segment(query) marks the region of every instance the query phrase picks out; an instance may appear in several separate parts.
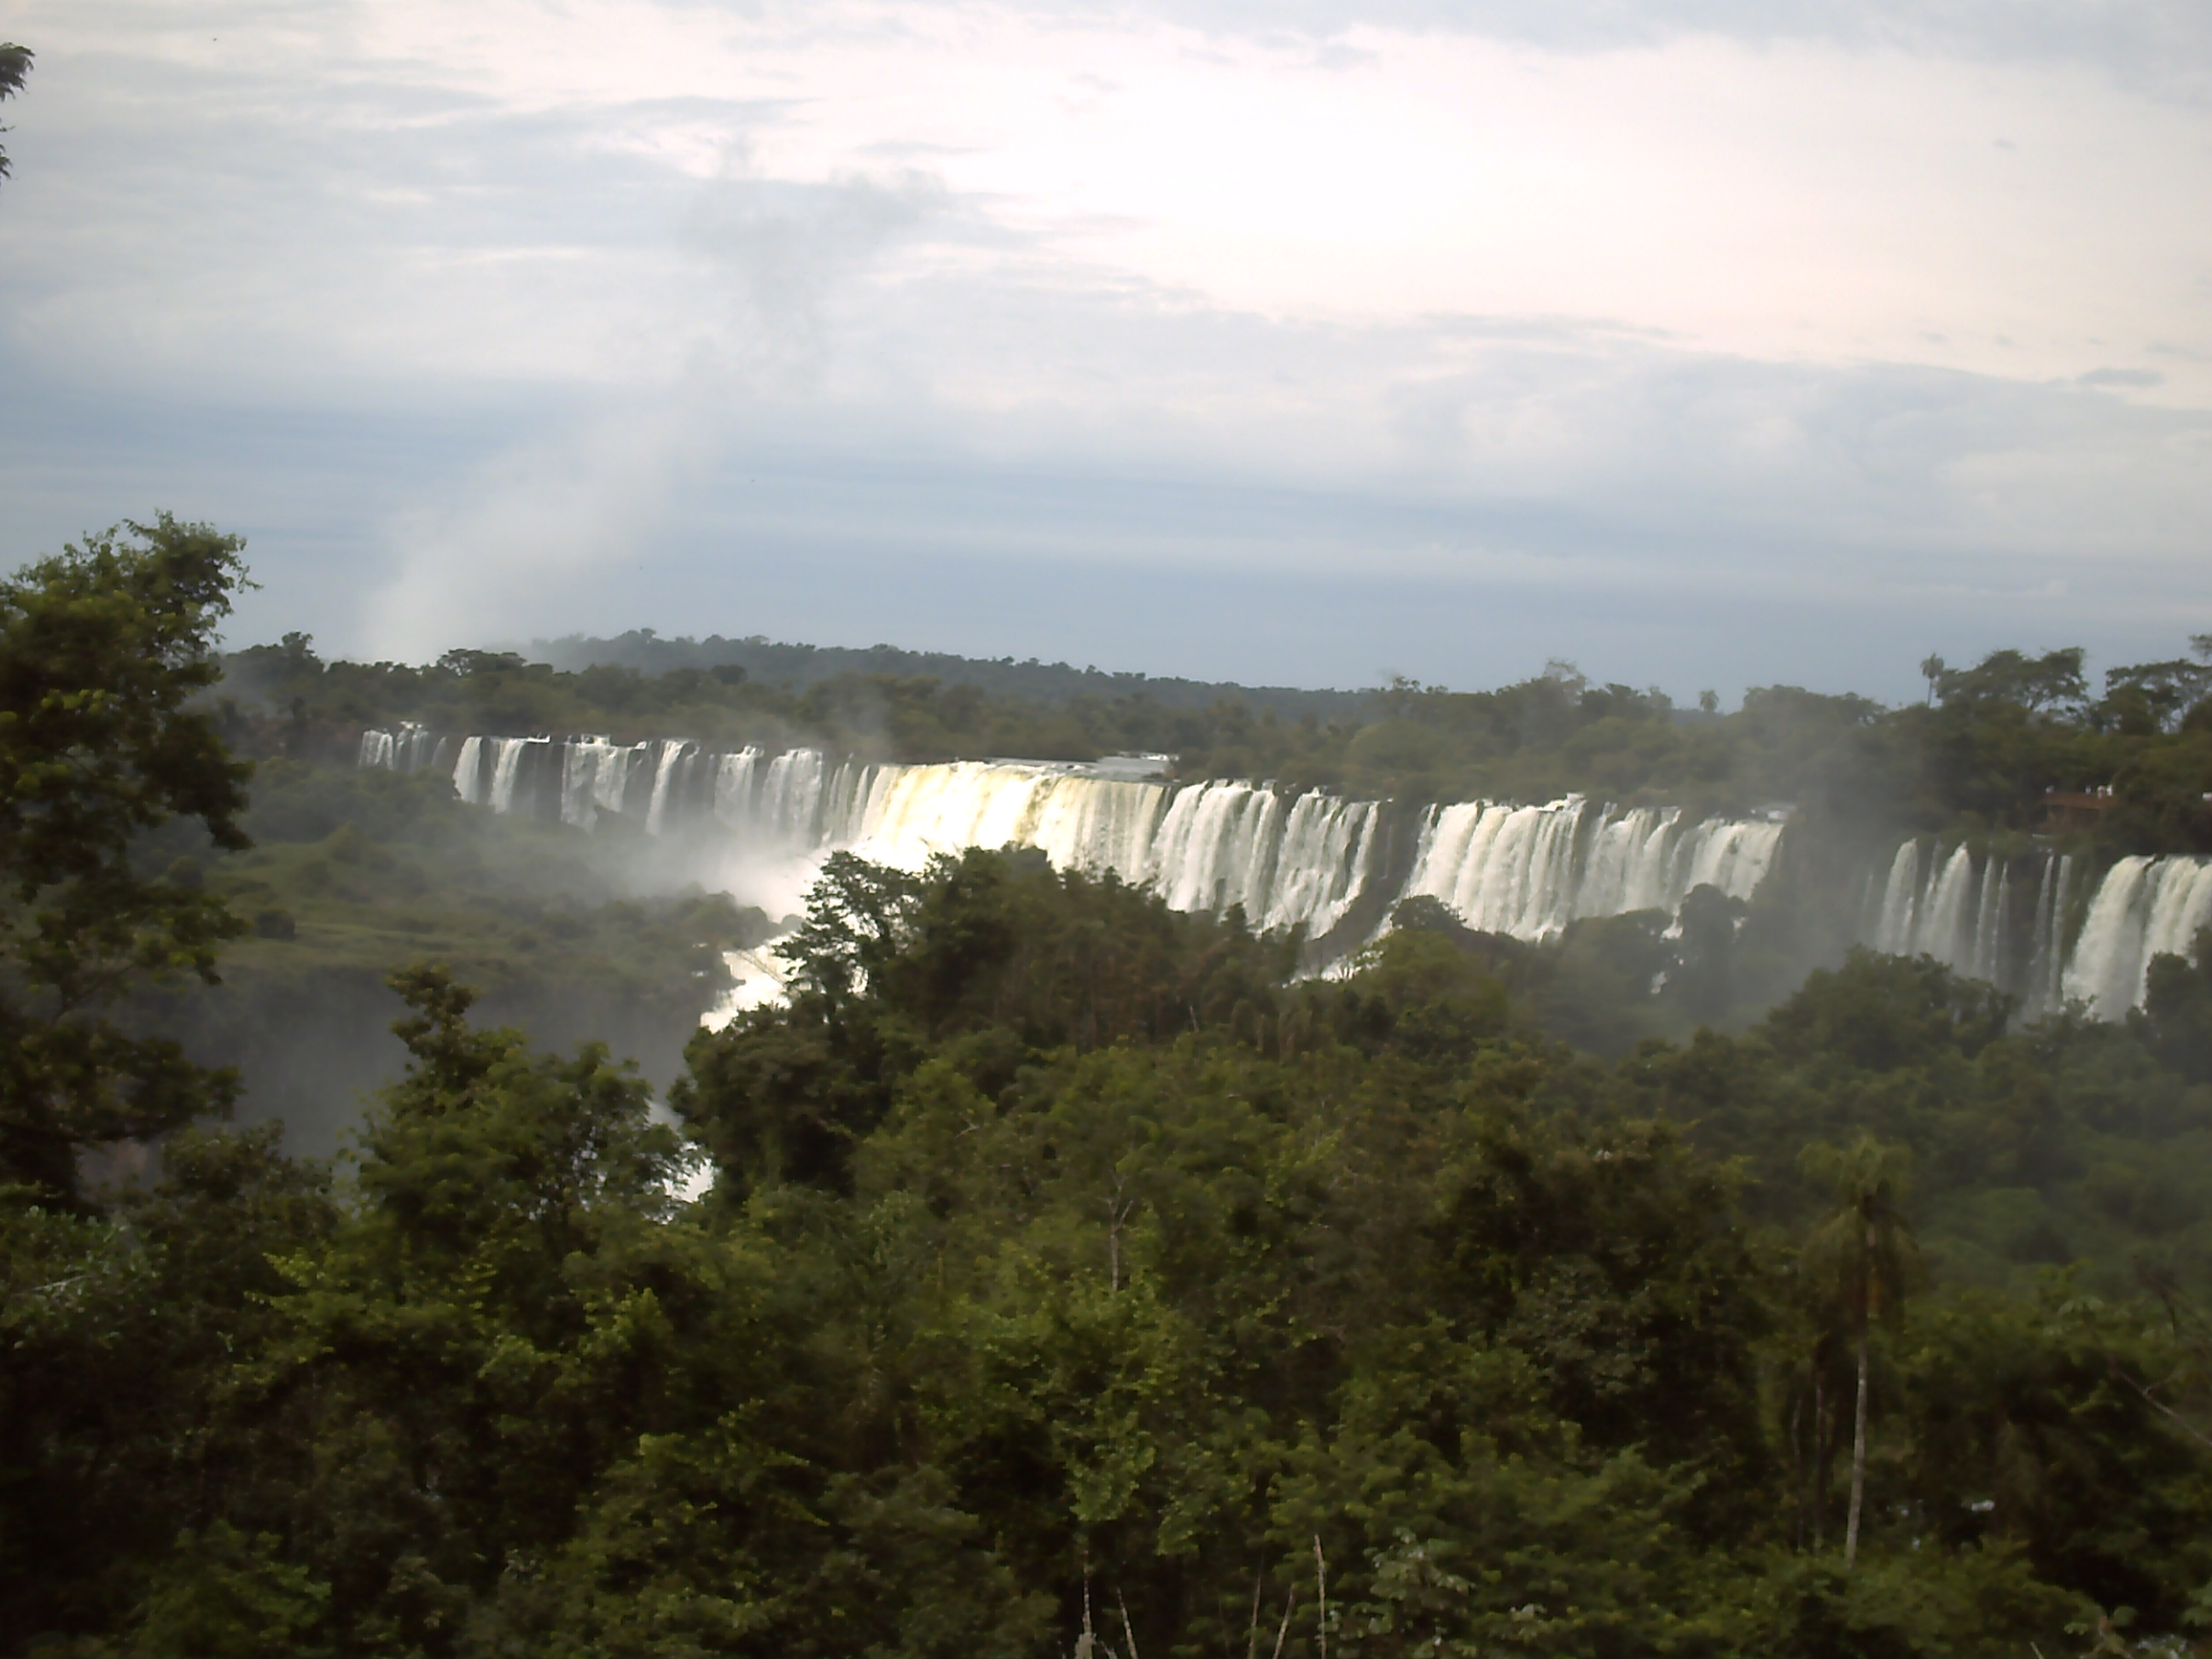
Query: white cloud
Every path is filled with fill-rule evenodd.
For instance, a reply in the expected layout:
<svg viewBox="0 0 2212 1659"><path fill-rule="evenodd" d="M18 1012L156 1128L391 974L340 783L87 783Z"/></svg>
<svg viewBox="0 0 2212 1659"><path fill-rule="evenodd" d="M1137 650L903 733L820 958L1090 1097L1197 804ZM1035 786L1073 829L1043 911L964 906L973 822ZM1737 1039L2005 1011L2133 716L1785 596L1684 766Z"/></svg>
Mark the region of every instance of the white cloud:
<svg viewBox="0 0 2212 1659"><path fill-rule="evenodd" d="M739 617L635 613L721 535L735 563L832 545L915 561L1046 562L1497 584L1585 597L1604 585L1880 598L2134 586L2146 625L2173 622L2166 575L2199 557L2212 522L2212 110L2198 94L2212 32L2200 7L2015 5L1358 6L860 4L224 0L189 15L149 0L22 0L10 30L41 48L0 198L0 346L36 386L96 386L178 410L400 431L437 411L459 436L429 465L420 444L376 442L317 462L368 479L307 524L296 477L267 478L276 560L292 582L315 582L311 546L368 549L329 594L389 579L358 627L378 648L429 652L493 628L738 627ZM40 463L126 481L165 442L156 422ZM235 463L222 500L252 501L252 466Z"/></svg>
<svg viewBox="0 0 2212 1659"><path fill-rule="evenodd" d="M758 383L778 390L804 392L817 386L828 365L824 308L835 284L863 272L946 205L947 193L939 179L910 168L886 179L849 173L817 185L763 179L740 172L710 183L696 200L683 225L682 242L728 276L739 304L736 343Z"/></svg>

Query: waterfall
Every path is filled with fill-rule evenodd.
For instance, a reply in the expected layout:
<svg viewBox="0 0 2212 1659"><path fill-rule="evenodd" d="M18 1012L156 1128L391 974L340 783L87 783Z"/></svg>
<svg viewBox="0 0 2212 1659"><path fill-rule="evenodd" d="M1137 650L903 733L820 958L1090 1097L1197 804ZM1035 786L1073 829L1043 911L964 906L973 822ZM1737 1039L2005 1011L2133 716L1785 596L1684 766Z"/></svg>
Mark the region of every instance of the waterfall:
<svg viewBox="0 0 2212 1659"><path fill-rule="evenodd" d="M605 813L629 816L657 842L694 851L693 876L737 890L773 889L797 901L824 854L839 847L903 869L974 846L1037 848L1055 865L1149 884L1178 910L1241 908L1255 930L1301 927L1322 940L1359 915L1358 938L1400 898L1433 896L1474 928L1532 940L1554 936L1577 920L1650 909L1673 912L1701 884L1747 900L1771 868L1783 831L1778 822L1683 818L1679 809L1601 806L1577 796L1538 805L1469 800L1406 813L1386 804L1232 780L1172 786L1154 776L1156 757L1121 757L1092 766L1008 761L903 765L832 760L811 749L710 752L683 738L620 744L606 738L447 737L408 725L362 733L356 761L368 769L448 771L462 801L592 829ZM1927 956L2012 993L2032 1017L2076 1000L2110 1019L2141 1004L2153 957L2190 953L2197 931L2212 924L2212 860L2181 856L2123 858L2099 880L2069 949L2082 872L2072 855L2042 854L2011 860L1908 839L1864 892L1863 938L1882 952Z"/></svg>
<svg viewBox="0 0 2212 1659"><path fill-rule="evenodd" d="M2063 1000L2051 963L2062 959L2070 860L2046 855L2030 867L2022 862L1976 854L1964 843L1948 851L1909 840L1899 848L1888 866L1864 938L1875 949L1889 954L1930 956L1962 975L1988 981L2014 995L2031 1017L2051 1011Z"/></svg>
<svg viewBox="0 0 2212 1659"><path fill-rule="evenodd" d="M2212 860L2181 856L2131 857L2120 860L2106 874L2091 899L2080 938L2063 974L2065 995L2082 1000L2094 1015L2111 1019L2142 1003L2151 958L2159 954L2190 955L2197 931L2212 924Z"/></svg>
<svg viewBox="0 0 2212 1659"><path fill-rule="evenodd" d="M750 747L722 755L718 757L713 797L713 814L722 824L732 829L742 829L753 821L755 799L760 782L762 750Z"/></svg>
<svg viewBox="0 0 2212 1659"><path fill-rule="evenodd" d="M1981 873L1979 904L1975 916L1968 973L1976 977L1994 981L2008 957L2005 896L2008 891L2008 866L2004 860L1993 860Z"/></svg>
<svg viewBox="0 0 2212 1659"><path fill-rule="evenodd" d="M495 811L505 813L515 811L518 785L522 780L524 761L533 747L544 747L549 740L541 738L499 738L491 740L496 747L487 802Z"/></svg>
<svg viewBox="0 0 2212 1659"><path fill-rule="evenodd" d="M460 800L471 805L484 805L489 797L483 775L485 739L477 735L465 738L460 746L454 772L454 781Z"/></svg>
<svg viewBox="0 0 2212 1659"><path fill-rule="evenodd" d="M660 835L665 831L670 797L680 776L683 763L696 752L696 745L682 740L661 740L653 772L645 825L647 834Z"/></svg>
<svg viewBox="0 0 2212 1659"><path fill-rule="evenodd" d="M1374 802L1345 803L1316 792L1300 797L1291 806L1279 844L1273 855L1269 890L1246 906L1253 926L1267 932L1301 922L1318 937L1340 923L1364 890L1382 813Z"/></svg>
<svg viewBox="0 0 2212 1659"><path fill-rule="evenodd" d="M371 730L362 732L356 763L362 768L409 772L434 767L446 741L422 726L410 723L391 730Z"/></svg>
<svg viewBox="0 0 2212 1659"><path fill-rule="evenodd" d="M2198 933L2212 925L2212 860L2171 857L2155 860L2145 883L2148 893L2148 913L2142 950L2146 978L2151 957L2166 953L2191 959ZM2140 1001L2143 985L2135 987L2135 1000Z"/></svg>
<svg viewBox="0 0 2212 1659"><path fill-rule="evenodd" d="M1679 809L1602 806L1575 795L1540 805L1473 800L1419 811L1237 780L1169 785L1143 757L1082 765L1003 760L904 765L833 760L813 750L709 751L686 739L443 737L413 725L362 733L358 765L392 771L448 770L463 801L591 829L608 812L637 821L695 879L797 902L827 851L840 848L905 869L973 846L1036 848L1055 865L1150 884L1174 908L1199 911L1238 907L1259 931L1299 927L1339 956L1402 897L1433 896L1474 928L1532 940L1553 937L1577 920L1644 910L1674 912L1699 884L1748 900L1772 866L1783 825L1765 820L1685 820ZM2073 856L2040 853L2012 860L1908 839L1863 890L1863 938L1883 952L1928 956L2013 994L2031 1017L2077 1000L2107 1019L2140 1005L2153 957L2190 952L2197 930L2212 925L2212 860L2181 856L2123 858L2099 880L2069 950L2082 872Z"/></svg>
<svg viewBox="0 0 2212 1659"><path fill-rule="evenodd" d="M1901 844L1893 860L1883 890L1882 898L1872 942L1875 949L1889 954L1911 954L1913 951L1920 878L1920 849L1917 842L1908 841Z"/></svg>
<svg viewBox="0 0 2212 1659"><path fill-rule="evenodd" d="M823 770L823 757L817 750L794 749L775 757L768 767L761 796L765 810L762 827L776 838L796 843L811 842L815 831Z"/></svg>
<svg viewBox="0 0 2212 1659"><path fill-rule="evenodd" d="M1675 811L1601 809L1593 811L1584 799L1571 797L1540 806L1475 801L1431 809L1422 829L1406 892L1437 897L1474 928L1531 939L1554 935L1577 919L1645 909L1675 911L1694 886L1711 884L1731 897L1749 898L1766 873L1783 832L1780 823L1707 820L1685 826Z"/></svg>
<svg viewBox="0 0 2212 1659"><path fill-rule="evenodd" d="M915 869L933 854L1013 844L1039 848L1057 865L1139 879L1168 791L1162 783L1108 781L1066 768L1000 762L841 768L830 781L823 838L879 861Z"/></svg>
<svg viewBox="0 0 2212 1659"><path fill-rule="evenodd" d="M563 822L587 830L595 827L600 812L623 811L630 769L637 751L633 746L616 744L604 738L579 738L563 745L561 774L559 815Z"/></svg>
<svg viewBox="0 0 2212 1659"><path fill-rule="evenodd" d="M1699 885L1712 885L1729 896L1748 901L1764 880L1779 846L1784 825L1779 822L1706 819L1691 827L1676 838L1677 852L1686 870L1675 872L1664 892L1656 895L1658 908L1678 908L1681 899ZM1630 908L1656 908L1648 902Z"/></svg>
<svg viewBox="0 0 2212 1659"><path fill-rule="evenodd" d="M2027 993L2029 1012L2040 1014L2063 1005L2064 921L2072 893L2075 860L2069 854L2045 860L2039 883L2033 923L2034 945Z"/></svg>
<svg viewBox="0 0 2212 1659"><path fill-rule="evenodd" d="M362 735L360 764L392 769L450 763L457 793L470 803L592 829L608 812L630 817L692 878L757 896L774 892L796 902L824 854L837 848L908 870L970 847L1025 846L1042 851L1054 865L1149 884L1178 910L1242 910L1257 931L1301 928L1337 954L1367 936L1395 900L1423 892L1442 900L1472 927L1530 939L1551 936L1577 919L1645 909L1672 911L1701 883L1748 899L1771 866L1783 829L1777 822L1684 821L1678 809L1616 809L1573 797L1537 806L1477 801L1426 809L1413 823L1390 805L1238 780L1169 785L1143 757L1085 765L1009 761L897 764L833 760L813 750L708 751L685 739L618 744L606 737L439 739L408 730ZM1393 823L1413 830L1411 866L1385 865L1388 848L1406 846Z"/></svg>
<svg viewBox="0 0 2212 1659"><path fill-rule="evenodd" d="M2066 936L2077 883L2078 863L2072 855L2043 854L2031 861L1977 856L1963 844L1947 854L1908 840L1893 857L1867 936L1875 949L1893 954L1931 956L1962 975L1987 981L2015 995L2029 1017L2040 1016L2078 1000L2097 1018L2117 1018L2142 1003L2150 959L2160 953L2189 955L2197 930L2212 924L2212 860L2185 856L2124 858L2114 864L2099 882L2069 951Z"/></svg>
<svg viewBox="0 0 2212 1659"><path fill-rule="evenodd" d="M1943 864L1930 889L1917 920L1915 932L1916 947L1966 972L1972 972L1971 942L1964 924L1971 911L1972 890L1977 878L1977 861L1963 844Z"/></svg>

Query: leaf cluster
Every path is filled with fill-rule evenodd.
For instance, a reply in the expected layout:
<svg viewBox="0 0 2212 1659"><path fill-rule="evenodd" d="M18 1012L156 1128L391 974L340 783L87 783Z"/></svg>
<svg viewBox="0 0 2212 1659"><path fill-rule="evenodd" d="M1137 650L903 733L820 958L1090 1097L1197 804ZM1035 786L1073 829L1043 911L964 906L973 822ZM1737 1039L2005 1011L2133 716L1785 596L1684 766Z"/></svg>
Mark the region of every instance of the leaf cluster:
<svg viewBox="0 0 2212 1659"><path fill-rule="evenodd" d="M1295 981L1282 943L1018 854L975 852L910 878L848 860L832 865L796 938L793 1000L697 1037L671 1124L637 1077L592 1046L563 1058L471 1020L470 994L443 970L399 975L408 1073L380 1097L343 1184L250 1133L173 1142L162 1177L100 1218L9 1210L1 1528L33 1568L0 1598L9 1644L44 1633L82 1653L1036 1655L1050 1651L1339 1653L1947 1655L2077 1651L2069 1626L2177 1633L2212 1571L2212 1350L2180 1278L2100 1300L2081 1269L2026 1293L1960 1288L1942 1221L1966 1130L2092 1037L2063 1024L2014 1036L1986 997L1928 965L1856 958L1745 1033L1597 1062L1542 1037L1477 939L1409 927L1338 982ZM1838 1194L1912 1219L1938 1277L1874 1328L1866 1543L1850 1572L1835 1555L1839 1329L1854 1294L1800 1248ZM1910 1145L1921 1181L1907 1194L1881 1147L1808 1172L1796 1150L1859 1119ZM2102 1070L2132 1052L2136 1084L2172 1076L2136 1032L2105 1030ZM713 1191L679 1198L703 1158Z"/></svg>
<svg viewBox="0 0 2212 1659"><path fill-rule="evenodd" d="M187 1063L175 1043L128 1036L102 1012L132 982L183 973L212 982L217 949L242 929L219 897L148 863L147 837L175 818L191 819L213 845L236 850L248 844L240 821L250 766L234 759L198 697L219 678L211 647L242 573L240 540L166 516L92 537L0 582L0 1181L29 1183L66 1202L77 1190L76 1157L90 1144L157 1134L224 1102L228 1082Z"/></svg>

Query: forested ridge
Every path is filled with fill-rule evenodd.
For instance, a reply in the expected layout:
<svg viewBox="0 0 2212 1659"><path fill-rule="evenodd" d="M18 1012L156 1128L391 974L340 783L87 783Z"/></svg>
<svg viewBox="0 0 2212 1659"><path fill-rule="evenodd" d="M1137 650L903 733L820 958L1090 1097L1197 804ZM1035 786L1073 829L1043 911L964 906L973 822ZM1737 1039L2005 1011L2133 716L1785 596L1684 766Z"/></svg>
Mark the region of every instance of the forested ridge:
<svg viewBox="0 0 2212 1659"><path fill-rule="evenodd" d="M462 809L441 781L319 766L314 732L370 717L301 640L273 650L316 689L241 701L246 670L213 648L240 565L235 540L166 519L120 530L0 582L0 844L7 872L0 1169L0 1646L78 1655L2042 1655L2197 1651L2212 1595L2212 938L2155 963L2145 1007L2124 1022L2040 1021L1932 962L1852 953L1778 1001L1760 986L1781 946L1707 890L1680 918L1616 917L1542 951L1477 933L1420 902L1339 981L1295 980L1295 945L1012 851L975 851L911 875L834 854L785 951L792 998L694 1036L665 1103L603 1045L549 1051L480 1012L471 984L555 957L645 986L762 927L717 899L626 897L592 837ZM2185 766L2209 734L2193 664L2158 665L2179 690L2087 697L2064 653L1935 672L1929 706L1838 720L1834 754L1879 759L1894 809L2026 834L2046 769L2112 762L2180 781L2129 797L2132 836L2191 846ZM336 1163L287 1156L276 1126L232 1129L238 1082L139 1020L148 998L289 959L302 936L337 965L383 975L406 1065ZM583 677L463 659L416 676L414 717L495 730L495 697L582 696ZM1626 713L1562 676L1515 689L1670 753L1717 728ZM1462 742L1451 695L1403 687L1375 729ZM638 720L673 720L768 693L711 678ZM1499 752L1570 768L1575 737ZM659 698L671 675L609 683Z"/></svg>
<svg viewBox="0 0 2212 1659"><path fill-rule="evenodd" d="M227 656L222 700L233 742L246 750L349 757L362 727L410 721L443 732L508 735L599 732L621 738L689 737L714 746L810 744L901 762L1001 757L1081 761L1119 752L1171 754L1180 778L1245 777L1372 799L1546 800L1573 791L1624 804L1664 803L1705 813L1789 802L1854 833L1947 833L2004 842L2047 828L2050 793L2112 792L2078 840L2098 854L2212 849L2212 636L2196 637L2182 658L2107 669L2094 689L2081 649L1996 652L1968 668L1927 661L1928 700L1899 707L1784 686L1749 689L1734 713L1678 710L1662 692L1592 681L1569 665L1498 690L1463 692L1403 681L1291 713L1283 694L1222 686L1211 703L1169 702L1146 690L1041 692L1019 681L848 672L789 683L754 679L742 664L683 664L653 674L617 661L564 671L512 654L457 649L428 666L324 661L300 635Z"/></svg>

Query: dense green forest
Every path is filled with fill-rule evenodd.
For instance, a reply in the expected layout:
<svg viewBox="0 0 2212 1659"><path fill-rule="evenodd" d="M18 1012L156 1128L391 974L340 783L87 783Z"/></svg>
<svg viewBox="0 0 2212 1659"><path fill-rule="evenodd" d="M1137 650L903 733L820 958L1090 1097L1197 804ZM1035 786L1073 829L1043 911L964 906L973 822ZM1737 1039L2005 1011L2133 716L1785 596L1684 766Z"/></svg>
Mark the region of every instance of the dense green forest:
<svg viewBox="0 0 2212 1659"><path fill-rule="evenodd" d="M318 765L319 727L400 715L496 730L495 706L621 730L585 676L462 658L428 672L316 664L301 641L218 663L213 640L241 568L236 540L167 519L123 529L0 581L0 1650L100 1656L1115 1655L2039 1656L2197 1652L2212 1606L2212 936L2155 963L2147 1006L2126 1023L2018 1022L2002 997L1932 963L1855 953L1774 1000L1775 927L1705 890L1680 917L1613 917L1542 950L1474 933L1421 902L1340 981L1294 979L1295 945L1014 852L975 851L913 876L834 855L786 949L792 999L693 1037L664 1103L618 1048L536 1042L492 1007L560 983L629 985L684 1028L716 984L710 962L766 925L711 896L639 897L620 842L461 809L442 781ZM2021 832L2044 764L2184 766L2208 733L2197 665L2168 664L2172 696L2085 700L2079 661L2002 658L1934 679L1928 707L1836 719L1832 759L1881 763L1898 805ZM337 1161L294 1157L198 1042L234 996L264 1009L308 969L378 979L404 1066ZM1471 703L1413 687L1348 736L1308 729L1310 749L1413 728L1467 757L1504 727L1449 711L1557 705L1586 733L1623 721L1660 747L1726 734L1730 768L1800 764L1755 717L1677 723L1559 676ZM795 720L792 697L741 681L613 677L637 720ZM2195 833L2180 792L2145 797L2138 837ZM338 1122L354 1108L338 1061L294 1086ZM1497 751L1571 768L1574 736Z"/></svg>

